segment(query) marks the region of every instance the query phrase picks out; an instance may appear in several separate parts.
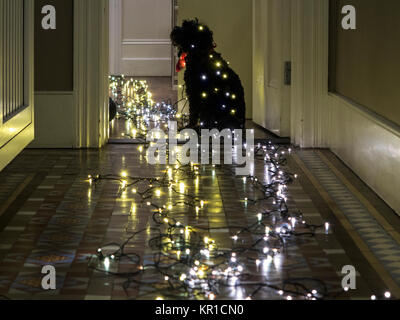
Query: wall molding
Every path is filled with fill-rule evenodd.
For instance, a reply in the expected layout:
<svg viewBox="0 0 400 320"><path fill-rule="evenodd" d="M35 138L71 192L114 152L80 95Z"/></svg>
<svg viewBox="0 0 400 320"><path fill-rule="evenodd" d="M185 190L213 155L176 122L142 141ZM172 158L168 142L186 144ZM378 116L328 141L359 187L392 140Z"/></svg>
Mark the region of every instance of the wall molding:
<svg viewBox="0 0 400 320"><path fill-rule="evenodd" d="M334 93L329 92L328 84L329 64L329 0L310 0L306 1L292 0L292 20L293 24L292 53L293 60L292 109L292 141L299 146L307 148L329 148L370 187L400 215L400 199L397 192L400 188L400 180L395 173L400 171L400 127L346 98Z"/></svg>
<svg viewBox="0 0 400 320"><path fill-rule="evenodd" d="M35 96L44 95L64 95L74 95L74 91L35 91Z"/></svg>
<svg viewBox="0 0 400 320"><path fill-rule="evenodd" d="M159 57L155 58L122 58L123 61L171 61L171 58L166 58Z"/></svg>
<svg viewBox="0 0 400 320"><path fill-rule="evenodd" d="M109 111L108 85L109 63L109 0L74 0L74 62L75 122L76 139L75 148L100 148L108 142Z"/></svg>
<svg viewBox="0 0 400 320"><path fill-rule="evenodd" d="M121 74L121 64L122 50L121 46L122 38L122 0L109 0L109 16L110 20L109 23L110 45L110 49L109 53L110 57L110 74L117 75Z"/></svg>
<svg viewBox="0 0 400 320"><path fill-rule="evenodd" d="M122 45L172 45L172 44L171 40L167 39L123 39L122 41Z"/></svg>
<svg viewBox="0 0 400 320"><path fill-rule="evenodd" d="M304 1L292 0L292 86L291 109L291 130L292 142L302 147L328 147L329 143L329 132L328 128L330 123L330 109L326 99L328 88L328 79L329 21L329 0L316 0Z"/></svg>
<svg viewBox="0 0 400 320"><path fill-rule="evenodd" d="M381 128L390 132L399 138L400 138L400 127L397 123L392 122L380 115L357 103L346 97L336 93L328 92L328 96L338 103L346 105L349 108L358 113L363 117L373 122L377 125L381 127Z"/></svg>
<svg viewBox="0 0 400 320"><path fill-rule="evenodd" d="M24 102L25 108L14 117L3 124L2 111L0 109L0 171L6 166L26 147L34 140L34 127L35 123L34 114L34 31L34 1L24 1L24 82ZM0 105L1 109L4 106Z"/></svg>

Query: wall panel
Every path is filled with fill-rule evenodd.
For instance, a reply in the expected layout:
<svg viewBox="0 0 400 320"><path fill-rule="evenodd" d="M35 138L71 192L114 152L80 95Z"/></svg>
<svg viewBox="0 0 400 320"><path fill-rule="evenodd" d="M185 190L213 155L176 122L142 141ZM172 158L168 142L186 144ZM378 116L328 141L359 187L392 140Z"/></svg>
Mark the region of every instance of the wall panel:
<svg viewBox="0 0 400 320"><path fill-rule="evenodd" d="M331 20L335 27L330 29L337 34L331 34L331 37L336 37L336 43L331 54L335 56L336 64L331 70L331 89L344 96L393 122L400 125L400 92L399 88L400 54L400 1L396 0L331 0L336 6L336 20ZM357 30L344 30L341 26L342 15L341 10L344 5L353 5L357 12Z"/></svg>

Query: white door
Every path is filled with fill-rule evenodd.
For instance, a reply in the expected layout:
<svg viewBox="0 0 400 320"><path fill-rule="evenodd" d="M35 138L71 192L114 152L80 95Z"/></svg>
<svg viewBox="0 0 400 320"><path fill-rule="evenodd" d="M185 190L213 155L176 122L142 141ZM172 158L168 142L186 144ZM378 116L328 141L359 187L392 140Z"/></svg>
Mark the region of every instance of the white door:
<svg viewBox="0 0 400 320"><path fill-rule="evenodd" d="M33 108L33 20L33 1L29 0L0 0L0 171L12 160L34 139Z"/></svg>
<svg viewBox="0 0 400 320"><path fill-rule="evenodd" d="M111 74L121 74L133 76L172 76L172 65L170 33L173 25L173 20L174 0L110 0L110 70Z"/></svg>

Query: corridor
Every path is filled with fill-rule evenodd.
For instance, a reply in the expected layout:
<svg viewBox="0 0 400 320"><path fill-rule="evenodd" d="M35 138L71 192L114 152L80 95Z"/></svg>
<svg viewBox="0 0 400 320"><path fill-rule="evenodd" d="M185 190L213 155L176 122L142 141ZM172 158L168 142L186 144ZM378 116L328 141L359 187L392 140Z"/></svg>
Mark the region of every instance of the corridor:
<svg viewBox="0 0 400 320"><path fill-rule="evenodd" d="M222 302L248 320L263 314L251 306L257 303L270 314L265 301L320 301L398 301L400 297L400 121L398 79L400 44L400 0L349 0L0 0L0 300L55 300L92 300L125 301L131 310L145 306L151 320L179 314L203 316L196 302L225 315L217 305ZM301 312L296 308L279 308L287 318L286 311Z"/></svg>
<svg viewBox="0 0 400 320"><path fill-rule="evenodd" d="M148 165L143 154L132 144L109 145L102 150L24 150L0 175L1 201L0 232L0 294L6 299L154 299L164 292L164 298L187 299L196 296L166 289L162 275L152 269L155 257L151 243L163 227L154 221L154 210L133 193L119 193L120 185L119 181L105 180L92 185L88 181L88 174L119 175L124 171L133 176L148 177L160 177L167 167ZM400 218L328 150L295 150L288 158L288 170L299 175L294 183L288 186L287 203L292 212L300 212L307 225L323 226L315 230L315 234L300 234L308 231L300 226L295 237L289 239L272 261L257 263L254 255L244 255L242 263L245 271L240 279L243 285L221 287L219 299L244 299L252 295L252 299L288 299L288 293L282 294L280 290L289 289L292 282L317 292L316 297L327 299L369 299L373 295L383 298L387 291L398 298L400 281L399 247ZM221 251L248 246L252 239L246 234L241 241L232 238L238 230L251 226L256 221L259 212L268 208L268 200L254 203L249 200L258 195L253 186L234 176L227 166L214 167L202 165L199 188L195 193L206 202L199 214L192 208L181 204L173 207L170 216L184 224L188 224L202 234L213 238ZM145 230L129 241L126 250L138 259L111 261L107 269L97 256L99 249L111 243L105 250L113 250L141 229ZM48 292L41 290L41 267L48 264L55 265L57 272L57 290ZM357 289L346 292L341 288L342 268L346 265L353 265L357 271ZM156 203L172 202L179 199L179 195L172 196L162 192L156 195ZM265 167L262 162L257 162L254 175L266 179ZM255 292L258 283L269 284ZM303 299L301 295L292 297Z"/></svg>

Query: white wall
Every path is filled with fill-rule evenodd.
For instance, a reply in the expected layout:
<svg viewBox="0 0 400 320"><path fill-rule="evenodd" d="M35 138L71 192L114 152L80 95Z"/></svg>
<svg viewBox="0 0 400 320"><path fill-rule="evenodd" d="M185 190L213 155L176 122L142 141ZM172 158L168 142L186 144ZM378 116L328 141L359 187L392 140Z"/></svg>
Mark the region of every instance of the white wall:
<svg viewBox="0 0 400 320"><path fill-rule="evenodd" d="M172 76L172 49L171 42L169 38L173 23L172 18L172 13L173 9L172 0L111 0L110 5L111 13L110 18L110 32L112 36L112 40L110 48L110 65L112 74L122 74L134 76Z"/></svg>
<svg viewBox="0 0 400 320"><path fill-rule="evenodd" d="M74 67L73 91L67 92L35 92L35 108L36 133L35 140L28 146L32 148L99 148L105 145L108 140L109 115L108 82L109 41L108 34L109 4L108 0L74 0ZM63 76L57 74L53 76Z"/></svg>
<svg viewBox="0 0 400 320"><path fill-rule="evenodd" d="M339 96L328 92L328 60L329 38L329 0L292 0L292 51L293 71L291 132L292 130L292 141L300 146L313 148L328 147L340 158L364 181L400 215L400 198L398 194L400 187L400 128L373 114L366 109L351 102Z"/></svg>
<svg viewBox="0 0 400 320"><path fill-rule="evenodd" d="M290 136L290 86L284 84L284 72L285 61L291 61L291 29L290 0L255 0L253 3L253 121L277 135L286 137Z"/></svg>
<svg viewBox="0 0 400 320"><path fill-rule="evenodd" d="M216 51L220 52L225 60L229 61L232 68L240 77L245 91L246 111L246 118L251 119L253 114L252 110L253 106L252 85L253 80L252 55L252 0L178 0L179 6L178 16L179 24L186 19L190 20L197 17L200 21L208 25L214 33L214 39L217 45ZM180 83L183 83L183 78L184 72L179 72Z"/></svg>
<svg viewBox="0 0 400 320"><path fill-rule="evenodd" d="M290 0L284 10L283 0L279 5L273 0L253 0L254 30L254 51L253 55L254 85L254 119L260 124L274 132L279 134L279 123L286 114L290 114L290 135L293 143L304 148L329 148L398 213L400 214L400 198L398 194L400 187L400 128L364 108L328 91L329 53L329 0ZM290 91L290 111L286 110L288 106L276 97L286 96L271 84L274 78L281 82L279 64L287 58L283 37L285 33L283 26L284 21L281 17L285 9L291 15L290 50L290 59L292 63L292 83Z"/></svg>
<svg viewBox="0 0 400 320"><path fill-rule="evenodd" d="M391 125L383 119L378 118L363 107L357 106L336 95L330 95L328 101L331 111L331 125L329 130L330 138L329 144L333 151L348 165L398 213L400 214L400 199L399 195L400 185L400 139L400 127Z"/></svg>

